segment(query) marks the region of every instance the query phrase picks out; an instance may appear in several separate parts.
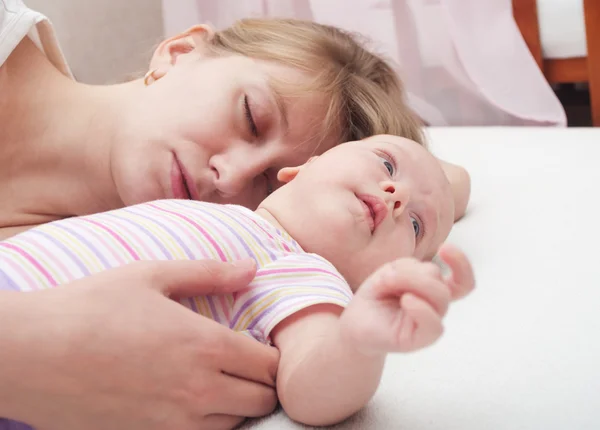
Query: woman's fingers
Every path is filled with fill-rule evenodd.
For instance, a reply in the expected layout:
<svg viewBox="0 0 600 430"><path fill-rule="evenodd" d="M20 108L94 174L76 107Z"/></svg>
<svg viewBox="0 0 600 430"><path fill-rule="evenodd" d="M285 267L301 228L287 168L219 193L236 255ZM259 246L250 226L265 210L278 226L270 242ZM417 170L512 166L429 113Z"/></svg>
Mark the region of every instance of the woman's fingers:
<svg viewBox="0 0 600 430"><path fill-rule="evenodd" d="M140 283L151 285L162 293L168 296L186 297L230 293L247 287L255 276L256 266L253 260L243 260L233 263L225 263L213 260L176 260L174 261L142 261L133 263L123 267L105 272L108 276L118 277L120 283L124 283L124 278L133 284Z"/></svg>
<svg viewBox="0 0 600 430"><path fill-rule="evenodd" d="M277 395L274 389L261 384L223 374L225 375L215 385L215 390L211 400L214 404L213 409L215 413L233 416L252 417L258 417L266 415L272 412L277 405Z"/></svg>
<svg viewBox="0 0 600 430"><path fill-rule="evenodd" d="M473 290L475 286L475 279L473 269L466 255L459 249L453 245L445 244L439 250L438 255L450 269L451 273L446 277L445 281L450 289L453 301L465 296Z"/></svg>
<svg viewBox="0 0 600 430"><path fill-rule="evenodd" d="M216 415L211 415L205 418L203 422L203 428L214 430L230 430L236 428L246 419L238 416L234 416L218 414L214 414ZM200 430L200 427L197 429Z"/></svg>
<svg viewBox="0 0 600 430"><path fill-rule="evenodd" d="M279 352L276 348L264 345L248 336L233 331L223 326L221 341L222 346L222 353L218 358L218 364L222 372L232 376L257 382L271 387L275 387L275 378L277 375L277 367L279 364Z"/></svg>

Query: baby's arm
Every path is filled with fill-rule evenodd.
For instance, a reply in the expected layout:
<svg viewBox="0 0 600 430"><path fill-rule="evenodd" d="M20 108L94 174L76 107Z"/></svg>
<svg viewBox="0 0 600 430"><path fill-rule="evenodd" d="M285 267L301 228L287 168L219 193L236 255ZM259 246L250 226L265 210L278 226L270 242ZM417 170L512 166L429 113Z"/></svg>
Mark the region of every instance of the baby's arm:
<svg viewBox="0 0 600 430"><path fill-rule="evenodd" d="M434 342L442 333L442 320L451 298L457 298L472 290L474 283L472 271L467 259L461 252L449 247L440 251L440 256L453 271L450 279L442 279L438 266L411 259L402 259L382 267L363 284L345 310L333 305L315 305L288 317L272 331L271 336L281 355L277 379L278 396L285 411L294 420L310 425L329 425L339 422L355 413L369 401L378 387L386 354L390 352L405 352L422 348Z"/></svg>
<svg viewBox="0 0 600 430"><path fill-rule="evenodd" d="M374 394L379 384L386 353L365 354L355 349L352 344L343 340L340 321L341 307L326 304L312 306L293 315L278 325L272 333L273 342L281 352L277 378L277 390L279 399L284 409L291 419L309 425L317 426L334 424L343 420L362 408Z"/></svg>
<svg viewBox="0 0 600 430"><path fill-rule="evenodd" d="M455 221L457 221L465 215L470 196L471 186L471 182L469 174L465 168L440 160L441 165L451 185L454 199L455 209Z"/></svg>

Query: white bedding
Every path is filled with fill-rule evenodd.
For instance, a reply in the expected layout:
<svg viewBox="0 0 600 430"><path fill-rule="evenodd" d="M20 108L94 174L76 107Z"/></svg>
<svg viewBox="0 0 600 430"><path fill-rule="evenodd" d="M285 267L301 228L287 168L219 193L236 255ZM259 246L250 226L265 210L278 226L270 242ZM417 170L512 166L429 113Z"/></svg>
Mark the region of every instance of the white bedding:
<svg viewBox="0 0 600 430"><path fill-rule="evenodd" d="M583 8L583 0L537 0L541 42L544 58L551 59L583 57L587 56L587 46L585 32L585 24Z"/></svg>
<svg viewBox="0 0 600 430"><path fill-rule="evenodd" d="M433 152L439 156L467 167L472 176L472 203L466 217L455 226L449 239L470 254L478 283L476 293L452 307L447 319L445 336L434 346L414 354L389 356L380 390L365 410L337 428L380 430L465 430L570 429L583 430L600 428L600 247L600 129L451 128L430 130ZM245 426L254 430L275 430L303 428L292 423L281 412Z"/></svg>

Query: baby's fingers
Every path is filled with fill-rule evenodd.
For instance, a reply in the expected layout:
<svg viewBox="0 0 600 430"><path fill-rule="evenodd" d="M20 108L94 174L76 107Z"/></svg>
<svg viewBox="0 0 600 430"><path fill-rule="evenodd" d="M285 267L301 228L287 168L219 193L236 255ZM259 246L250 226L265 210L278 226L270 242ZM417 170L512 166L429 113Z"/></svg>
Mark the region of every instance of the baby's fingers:
<svg viewBox="0 0 600 430"><path fill-rule="evenodd" d="M443 281L439 268L431 263L424 263L411 259L400 259L385 265L369 278L366 283L370 284L368 288L364 288L365 292L372 291L377 300L398 298L407 293L411 293L426 302L442 317L446 314L451 299L451 295L448 287Z"/></svg>
<svg viewBox="0 0 600 430"><path fill-rule="evenodd" d="M445 277L445 281L450 288L452 299L456 300L465 296L473 290L475 286L475 280L473 270L468 258L461 250L454 246L446 244L440 248L438 254L445 264L449 266L451 273Z"/></svg>
<svg viewBox="0 0 600 430"><path fill-rule="evenodd" d="M400 301L402 316L397 338L400 348L400 352L405 352L417 350L423 348L432 344L442 335L443 331L442 320L440 316L428 303L411 293L408 293L403 295Z"/></svg>

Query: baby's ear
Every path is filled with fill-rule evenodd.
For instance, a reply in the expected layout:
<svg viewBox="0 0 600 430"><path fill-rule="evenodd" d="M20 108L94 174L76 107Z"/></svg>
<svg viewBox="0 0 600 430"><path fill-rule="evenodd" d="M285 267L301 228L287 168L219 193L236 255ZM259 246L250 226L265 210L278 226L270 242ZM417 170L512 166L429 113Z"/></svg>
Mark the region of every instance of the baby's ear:
<svg viewBox="0 0 600 430"><path fill-rule="evenodd" d="M296 177L300 171L317 158L319 156L313 156L308 159L306 163L300 166L294 167L290 167L282 168L278 173L277 177L278 181L284 183L288 183Z"/></svg>
<svg viewBox="0 0 600 430"><path fill-rule="evenodd" d="M277 179L280 182L285 183L283 184L288 183L294 179L302 168L301 166L297 167L289 167L283 168L278 172Z"/></svg>

